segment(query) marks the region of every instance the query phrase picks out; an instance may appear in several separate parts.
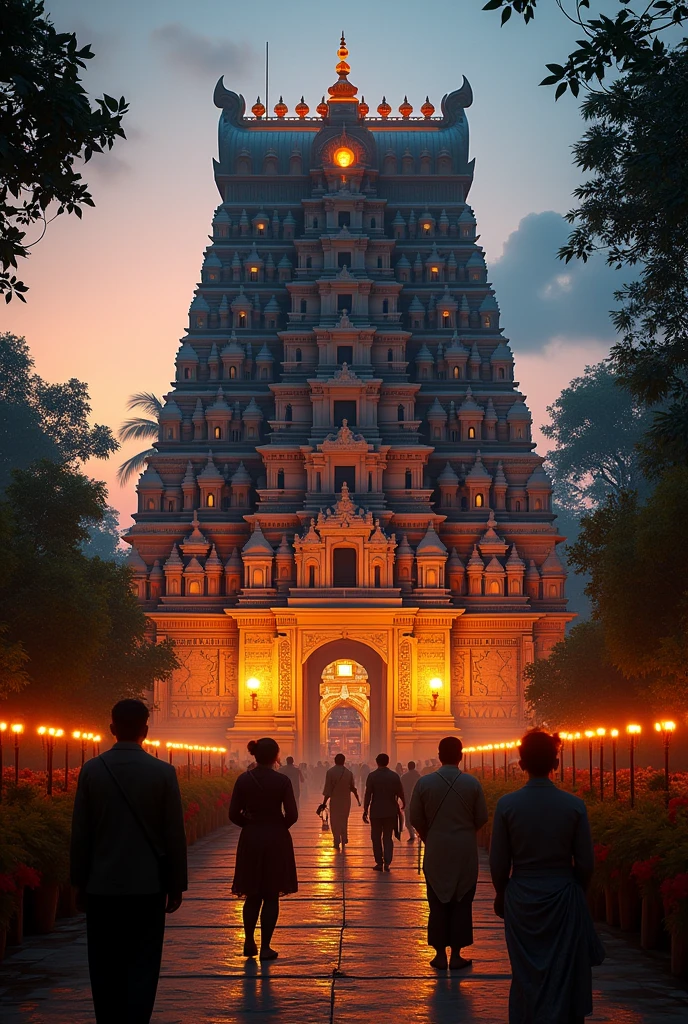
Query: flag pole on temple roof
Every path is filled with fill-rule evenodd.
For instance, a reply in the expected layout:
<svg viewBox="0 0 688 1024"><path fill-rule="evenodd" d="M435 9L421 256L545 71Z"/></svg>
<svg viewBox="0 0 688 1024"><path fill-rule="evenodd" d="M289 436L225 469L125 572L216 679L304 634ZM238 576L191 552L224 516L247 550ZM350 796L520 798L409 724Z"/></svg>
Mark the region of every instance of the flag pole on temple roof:
<svg viewBox="0 0 688 1024"><path fill-rule="evenodd" d="M269 83L269 44L266 40L265 55L265 95L266 99L265 104L267 117L270 117L269 108L268 81Z"/></svg>

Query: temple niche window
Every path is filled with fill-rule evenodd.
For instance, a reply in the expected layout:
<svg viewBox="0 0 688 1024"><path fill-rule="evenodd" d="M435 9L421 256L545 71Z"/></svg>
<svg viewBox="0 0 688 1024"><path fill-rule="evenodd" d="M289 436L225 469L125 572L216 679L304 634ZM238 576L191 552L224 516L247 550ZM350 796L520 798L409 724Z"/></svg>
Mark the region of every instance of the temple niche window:
<svg viewBox="0 0 688 1024"><path fill-rule="evenodd" d="M460 379L462 375L460 366L454 366L453 369L453 378L456 379Z"/></svg>
<svg viewBox="0 0 688 1024"><path fill-rule="evenodd" d="M351 267L352 263L352 253L349 251L339 251L338 254L338 267L341 269Z"/></svg>
<svg viewBox="0 0 688 1024"><path fill-rule="evenodd" d="M350 226L351 220L351 213L348 211L339 211L338 216L338 225L341 229L341 227Z"/></svg>
<svg viewBox="0 0 688 1024"><path fill-rule="evenodd" d="M184 379L186 380L190 380L191 378L191 370L187 367L188 368L184 368Z"/></svg>
<svg viewBox="0 0 688 1024"><path fill-rule="evenodd" d="M170 427L167 432L167 439L169 440L173 440L174 438L174 430Z"/></svg>
<svg viewBox="0 0 688 1024"><path fill-rule="evenodd" d="M475 507L480 508L484 507L484 495L481 493L477 493L475 496Z"/></svg>
<svg viewBox="0 0 688 1024"><path fill-rule="evenodd" d="M389 312L389 301L388 299L384 299L382 305L382 310L383 314L388 314Z"/></svg>
<svg viewBox="0 0 688 1024"><path fill-rule="evenodd" d="M412 481L412 474L411 470L405 470L405 489L412 489L413 484Z"/></svg>
<svg viewBox="0 0 688 1024"><path fill-rule="evenodd" d="M236 379L237 374L237 370L236 366L233 365L229 367L229 378L232 379Z"/></svg>
<svg viewBox="0 0 688 1024"><path fill-rule="evenodd" d="M434 265L431 269L431 281L439 281L439 268Z"/></svg>
<svg viewBox="0 0 688 1024"><path fill-rule="evenodd" d="M311 564L308 567L308 588L315 588L315 566Z"/></svg>
<svg viewBox="0 0 688 1024"><path fill-rule="evenodd" d="M215 427L214 430L214 438L218 440L222 438L222 431L220 427Z"/></svg>
<svg viewBox="0 0 688 1024"><path fill-rule="evenodd" d="M505 369L501 366L498 370L498 379L503 380L505 379Z"/></svg>
<svg viewBox="0 0 688 1024"><path fill-rule="evenodd" d="M399 404L397 411L397 418L398 422L403 422L405 418L405 412L403 404Z"/></svg>
<svg viewBox="0 0 688 1024"><path fill-rule="evenodd" d="M206 501L206 506L210 508L215 507L215 495L212 493L208 493Z"/></svg>
<svg viewBox="0 0 688 1024"><path fill-rule="evenodd" d="M468 439L475 439L476 435L476 432L475 427L469 427L468 430Z"/></svg>
<svg viewBox="0 0 688 1024"><path fill-rule="evenodd" d="M280 469L277 473L277 489L284 490L285 478L284 470Z"/></svg>
<svg viewBox="0 0 688 1024"><path fill-rule="evenodd" d="M293 416L293 410L291 404L287 404L285 411L285 422L292 422Z"/></svg>
<svg viewBox="0 0 688 1024"><path fill-rule="evenodd" d="M390 363L394 361L394 354L392 349L388 349L387 357L387 361Z"/></svg>
<svg viewBox="0 0 688 1024"><path fill-rule="evenodd" d="M381 568L378 564L374 568L374 587L379 588L381 585Z"/></svg>
<svg viewBox="0 0 688 1024"><path fill-rule="evenodd" d="M536 499L535 502L535 510L538 511L542 510L542 503L540 499Z"/></svg>
<svg viewBox="0 0 688 1024"><path fill-rule="evenodd" d="M174 501L168 501L168 512L174 512Z"/></svg>
<svg viewBox="0 0 688 1024"><path fill-rule="evenodd" d="M484 316L484 325L487 329L491 327L491 319L489 315Z"/></svg>
<svg viewBox="0 0 688 1024"><path fill-rule="evenodd" d="M250 267L249 278L251 282L257 282L259 278L258 275L258 267Z"/></svg>
<svg viewBox="0 0 688 1024"><path fill-rule="evenodd" d="M299 347L295 351L295 361L300 363L302 360L302 351Z"/></svg>
<svg viewBox="0 0 688 1024"><path fill-rule="evenodd" d="M240 312L238 317L239 321L239 327L244 328L246 327L246 322L247 320L246 315L244 312Z"/></svg>
<svg viewBox="0 0 688 1024"><path fill-rule="evenodd" d="M155 510L155 501L152 499L148 499L147 505L147 509L151 511Z"/></svg>
<svg viewBox="0 0 688 1024"><path fill-rule="evenodd" d="M307 256L305 262L306 269L312 269L312 258L311 256Z"/></svg>
<svg viewBox="0 0 688 1024"><path fill-rule="evenodd" d="M191 581L189 585L189 595L201 595L201 585L199 581Z"/></svg>
<svg viewBox="0 0 688 1024"><path fill-rule="evenodd" d="M316 229L319 227L319 222L318 217L314 217L312 223L313 228ZM308 261L307 259L307 263L308 265Z"/></svg>
<svg viewBox="0 0 688 1024"><path fill-rule="evenodd" d="M377 265L378 269L382 269L383 267L383 261L382 257L378 257L377 260Z"/></svg>

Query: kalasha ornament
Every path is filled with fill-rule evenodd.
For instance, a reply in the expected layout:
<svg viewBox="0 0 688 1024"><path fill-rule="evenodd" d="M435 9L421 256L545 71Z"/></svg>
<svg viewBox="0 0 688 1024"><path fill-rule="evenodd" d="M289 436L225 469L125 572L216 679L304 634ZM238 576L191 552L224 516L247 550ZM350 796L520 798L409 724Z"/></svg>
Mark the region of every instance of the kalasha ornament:
<svg viewBox="0 0 688 1024"><path fill-rule="evenodd" d="M284 118L288 111L288 107L283 101L282 95L277 103L276 103L274 108L274 112L279 119Z"/></svg>
<svg viewBox="0 0 688 1024"><path fill-rule="evenodd" d="M328 105L325 101L325 98L323 94L321 101L316 108L316 112L323 118L327 116L328 112Z"/></svg>
<svg viewBox="0 0 688 1024"><path fill-rule="evenodd" d="M429 97L427 95L424 104L420 107L421 112L425 118L429 118L433 116L435 109L434 105L429 101Z"/></svg>
<svg viewBox="0 0 688 1024"><path fill-rule="evenodd" d="M369 107L365 100L363 95L359 104L359 115L361 118L365 118L369 112Z"/></svg>
<svg viewBox="0 0 688 1024"><path fill-rule="evenodd" d="M256 101L252 107L252 112L257 119L259 119L263 117L265 113L266 109L262 103L259 96L258 96Z"/></svg>
<svg viewBox="0 0 688 1024"><path fill-rule="evenodd" d="M378 106L377 111L381 118L387 119L391 113L392 109L390 105L387 102L384 95L382 101Z"/></svg>
<svg viewBox="0 0 688 1024"><path fill-rule="evenodd" d="M405 96L403 101L399 108L399 111L404 119L408 119L413 111L413 107L408 101L407 96Z"/></svg>
<svg viewBox="0 0 688 1024"><path fill-rule="evenodd" d="M295 111L300 119L305 119L309 112L309 106L305 103L303 95L295 107Z"/></svg>

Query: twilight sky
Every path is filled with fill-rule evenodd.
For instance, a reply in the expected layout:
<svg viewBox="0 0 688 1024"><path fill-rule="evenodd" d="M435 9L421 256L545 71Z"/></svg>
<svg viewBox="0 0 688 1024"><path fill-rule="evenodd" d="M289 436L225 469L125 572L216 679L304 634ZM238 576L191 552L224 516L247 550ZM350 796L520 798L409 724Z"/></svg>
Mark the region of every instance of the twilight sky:
<svg viewBox="0 0 688 1024"><path fill-rule="evenodd" d="M570 147L582 131L576 104L568 97L554 106L552 91L538 88L545 62L561 61L576 35L552 2L541 6L534 24L511 23L500 30L498 15L481 12L484 0L434 0L429 6L402 0L350 0L340 8L302 0L239 3L234 0L116 0L46 0L57 29L73 31L97 53L84 79L91 94L125 95L132 107L125 126L129 140L85 167L97 208L86 211L82 222L66 216L54 222L20 274L30 288L27 304L3 305L0 329L26 335L39 373L52 382L75 376L89 383L95 420L116 427L125 415L126 396L140 389L162 394L169 388L178 341L184 328L218 196L212 175L219 112L211 100L216 79L224 73L226 86L245 95L249 107L259 92L264 100L264 47L270 41L270 108L282 94L291 111L303 93L312 111L333 80L340 31L345 29L353 80L373 110L384 94L395 110L406 93L417 111L427 93L438 108L442 96L469 78L476 98L468 113L476 172L470 198L516 363L516 373L538 426L547 419L545 409L574 375L606 355L613 335L607 314L622 278L600 264L565 266L554 257L568 230L560 215L570 208L578 175L571 162ZM131 445L106 463L92 463L88 471L109 484L111 503L120 510L123 528L135 504L133 483L122 490L114 480L118 463L137 448Z"/></svg>

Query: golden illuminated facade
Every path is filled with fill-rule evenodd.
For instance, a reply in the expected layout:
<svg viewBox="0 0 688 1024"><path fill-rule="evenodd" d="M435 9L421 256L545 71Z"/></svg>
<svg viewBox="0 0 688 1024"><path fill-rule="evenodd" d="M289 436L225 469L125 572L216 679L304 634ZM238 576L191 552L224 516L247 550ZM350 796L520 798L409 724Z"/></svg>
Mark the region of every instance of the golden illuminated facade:
<svg viewBox="0 0 688 1024"><path fill-rule="evenodd" d="M214 101L221 110L215 179L221 196L185 336L176 357L176 379L161 412L159 442L138 484L139 506L129 539L135 586L159 637L173 637L181 665L155 695L155 726L161 734L222 743L239 752L249 738L270 733L300 761L325 757L338 728L354 750L357 714L362 757L386 748L394 759L431 754L438 737L453 731L473 743L511 737L526 723L522 669L563 637L566 622L565 571L558 557L550 484L531 441L531 417L517 384L468 199L472 178L465 109L473 101L469 83L444 97L439 117L427 99L418 118L405 98L396 118L384 99L373 116L351 82L343 39L336 81L312 118L303 100L290 118L281 99L269 120L259 100L247 117L243 98L217 84ZM337 665L350 665L355 685L336 674Z"/></svg>

